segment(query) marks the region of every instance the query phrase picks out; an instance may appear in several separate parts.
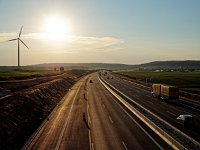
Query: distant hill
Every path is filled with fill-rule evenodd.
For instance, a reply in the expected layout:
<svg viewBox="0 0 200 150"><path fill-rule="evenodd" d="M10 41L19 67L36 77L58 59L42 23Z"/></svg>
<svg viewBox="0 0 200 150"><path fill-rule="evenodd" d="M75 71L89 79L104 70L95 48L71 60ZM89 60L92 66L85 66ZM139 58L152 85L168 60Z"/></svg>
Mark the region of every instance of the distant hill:
<svg viewBox="0 0 200 150"><path fill-rule="evenodd" d="M145 69L155 69L170 70L189 70L191 69L200 70L200 61L196 61L188 60L186 61L158 61L142 64L137 66L137 67Z"/></svg>
<svg viewBox="0 0 200 150"><path fill-rule="evenodd" d="M142 64L136 65L118 64L100 63L49 63L33 65L26 66L22 66L21 68L26 69L31 69L38 70L43 69L50 70L55 69L53 68L59 69L61 66L65 68L65 70L77 69L92 70L106 69L109 70L134 70L139 69L144 70L142 69L151 70L188 70L192 69L196 70L200 70L200 61L196 61L188 60L186 61L158 61ZM0 66L0 69L14 69L17 67L11 66Z"/></svg>
<svg viewBox="0 0 200 150"><path fill-rule="evenodd" d="M127 69L125 70L129 69L133 69L134 65L118 64L99 63L48 63L50 64L46 63L48 64L41 64L28 66L24 66L24 68L30 69L34 68L43 69L51 69L55 68L59 69L62 65L65 69L66 70L73 69L77 69L94 70L104 69L111 70L116 70Z"/></svg>

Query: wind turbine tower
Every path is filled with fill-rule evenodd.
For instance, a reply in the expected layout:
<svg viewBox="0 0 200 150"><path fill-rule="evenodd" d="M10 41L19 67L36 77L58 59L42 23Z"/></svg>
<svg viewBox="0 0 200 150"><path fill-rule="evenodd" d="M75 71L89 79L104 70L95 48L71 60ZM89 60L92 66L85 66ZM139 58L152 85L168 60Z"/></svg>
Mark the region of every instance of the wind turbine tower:
<svg viewBox="0 0 200 150"><path fill-rule="evenodd" d="M20 38L22 32L23 26L22 26L20 30L18 38L12 39L7 41L13 41L17 40L18 42L18 69L20 69L20 41L22 43L29 49L28 47Z"/></svg>

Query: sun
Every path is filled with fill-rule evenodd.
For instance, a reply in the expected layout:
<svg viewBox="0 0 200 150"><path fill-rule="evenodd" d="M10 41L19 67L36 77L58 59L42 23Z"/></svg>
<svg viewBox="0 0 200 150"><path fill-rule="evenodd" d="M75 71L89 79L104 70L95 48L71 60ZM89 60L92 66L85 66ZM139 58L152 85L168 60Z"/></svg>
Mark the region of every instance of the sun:
<svg viewBox="0 0 200 150"><path fill-rule="evenodd" d="M57 16L48 16L50 17L46 17L44 25L44 27L45 33L48 35L46 35L48 39L57 40L63 40L68 37L71 31L71 29L69 21L64 18L65 17Z"/></svg>

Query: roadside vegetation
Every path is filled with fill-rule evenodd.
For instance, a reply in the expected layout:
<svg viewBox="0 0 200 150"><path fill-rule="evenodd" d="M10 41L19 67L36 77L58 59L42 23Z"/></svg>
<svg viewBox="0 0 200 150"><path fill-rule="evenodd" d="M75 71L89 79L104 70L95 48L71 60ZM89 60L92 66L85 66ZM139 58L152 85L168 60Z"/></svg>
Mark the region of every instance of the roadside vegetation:
<svg viewBox="0 0 200 150"><path fill-rule="evenodd" d="M1 71L0 69L0 81L11 80L15 80L26 79L39 77L46 76L55 75L60 74L60 71L46 70L20 70L14 69L6 70L2 69Z"/></svg>
<svg viewBox="0 0 200 150"><path fill-rule="evenodd" d="M152 78L153 83L159 83L176 86L185 91L197 94L200 94L200 71L188 72L162 72L144 71L116 71L114 72L130 78L136 81L137 82L141 82L145 83L147 78Z"/></svg>
<svg viewBox="0 0 200 150"><path fill-rule="evenodd" d="M139 81L146 82L147 77L148 78L152 78L153 83L160 83L177 86L182 89L186 89L188 90L200 92L200 72L196 71L197 72L159 72L141 71L116 71L116 73L118 73Z"/></svg>
<svg viewBox="0 0 200 150"><path fill-rule="evenodd" d="M180 91L179 89L180 96L185 97L183 98L191 99L199 103L200 103L200 73L199 71L189 72L162 72L144 71L115 71L115 73L122 75L129 78L133 81L137 83L142 84L147 86L151 86L151 85L146 83L146 79L149 78L151 78L153 82L154 83L158 83L176 86L179 87Z"/></svg>

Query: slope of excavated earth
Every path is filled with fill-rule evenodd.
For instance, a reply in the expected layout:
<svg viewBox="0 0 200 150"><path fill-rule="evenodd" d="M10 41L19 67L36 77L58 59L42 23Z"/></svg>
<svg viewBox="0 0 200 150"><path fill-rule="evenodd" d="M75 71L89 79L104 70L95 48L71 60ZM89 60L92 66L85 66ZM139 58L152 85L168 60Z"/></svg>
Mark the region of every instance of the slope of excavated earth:
<svg viewBox="0 0 200 150"><path fill-rule="evenodd" d="M31 135L38 127L41 123L49 114L57 104L67 92L74 82L71 78L59 78L53 80L46 83L42 83L42 84L27 88L15 93L12 95L7 97L0 100L0 149L19 149L23 144Z"/></svg>
<svg viewBox="0 0 200 150"><path fill-rule="evenodd" d="M7 95L13 94L13 93L18 91L21 90L37 85L50 81L56 79L60 78L67 77L71 78L75 80L80 77L84 75L92 72L93 71L83 70L67 70L69 71L65 71L59 74L54 74L40 75L42 74L32 75L27 77L26 75L21 76L21 79L17 79L18 74L13 75L12 79L8 78L10 77L7 78L11 80L1 80L2 79L1 74L0 72L0 99L1 101L1 98ZM6 73L9 75L9 72Z"/></svg>

